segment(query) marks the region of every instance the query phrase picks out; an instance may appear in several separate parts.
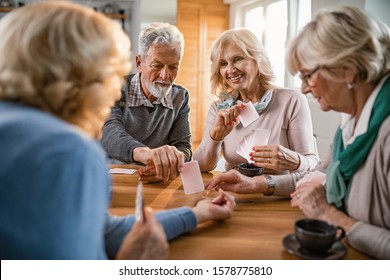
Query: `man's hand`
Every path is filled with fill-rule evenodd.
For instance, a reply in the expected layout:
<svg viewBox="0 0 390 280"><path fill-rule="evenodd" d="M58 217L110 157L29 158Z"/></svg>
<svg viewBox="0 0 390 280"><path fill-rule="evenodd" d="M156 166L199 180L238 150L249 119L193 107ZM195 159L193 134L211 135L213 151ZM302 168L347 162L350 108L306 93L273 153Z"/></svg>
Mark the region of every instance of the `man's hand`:
<svg viewBox="0 0 390 280"><path fill-rule="evenodd" d="M173 146L165 145L158 148L152 149L141 147L134 149L133 154L133 159L146 165L146 168L141 168L138 173L140 174L141 180L148 181L159 181L164 180L166 181L175 179L179 174L181 172L184 165L185 157L183 153L178 150Z"/></svg>

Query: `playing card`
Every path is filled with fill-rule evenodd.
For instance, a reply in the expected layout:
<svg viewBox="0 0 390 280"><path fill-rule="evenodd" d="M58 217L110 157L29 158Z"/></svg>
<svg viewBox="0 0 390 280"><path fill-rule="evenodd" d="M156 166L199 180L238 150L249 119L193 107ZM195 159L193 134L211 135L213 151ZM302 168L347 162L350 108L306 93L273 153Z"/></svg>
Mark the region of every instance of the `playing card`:
<svg viewBox="0 0 390 280"><path fill-rule="evenodd" d="M258 146L267 145L271 132L271 130L259 128L257 128L254 133L253 136L250 149L251 148L254 146Z"/></svg>
<svg viewBox="0 0 390 280"><path fill-rule="evenodd" d="M243 126L245 127L252 123L254 121L259 118L259 116L252 102L247 102L249 103L244 103L245 105L245 107L240 110L239 116L238 116Z"/></svg>
<svg viewBox="0 0 390 280"><path fill-rule="evenodd" d="M198 161L194 160L195 161L187 162L184 165L183 171L180 173L182 181L184 190L186 195L204 191L204 185L201 174L199 166Z"/></svg>
<svg viewBox="0 0 390 280"><path fill-rule="evenodd" d="M135 205L135 215L136 221L145 221L144 203L143 194L143 184L140 180L137 186L137 189Z"/></svg>
<svg viewBox="0 0 390 280"><path fill-rule="evenodd" d="M248 162L249 163L253 161L250 158L249 154L252 150L252 147L261 145L265 145L268 144L268 141L271 131L267 129L262 129L260 128L256 129L251 133L246 136L242 139L238 148L235 152L245 158Z"/></svg>

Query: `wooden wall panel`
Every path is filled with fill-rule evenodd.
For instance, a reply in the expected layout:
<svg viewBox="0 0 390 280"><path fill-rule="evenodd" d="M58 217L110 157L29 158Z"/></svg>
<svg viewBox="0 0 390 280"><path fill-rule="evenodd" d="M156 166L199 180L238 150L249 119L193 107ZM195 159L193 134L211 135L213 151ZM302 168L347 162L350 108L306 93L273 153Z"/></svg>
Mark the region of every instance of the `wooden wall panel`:
<svg viewBox="0 0 390 280"><path fill-rule="evenodd" d="M177 13L177 26L183 33L185 40L185 49L183 58L177 80L177 82L188 89L190 93L190 105L191 109L190 118L190 123L195 147L200 142L203 133L206 115L210 104L213 100L210 91L210 85L209 81L210 75L210 53L212 42L224 31L228 28L229 12L228 5L223 4L223 0L178 0Z"/></svg>

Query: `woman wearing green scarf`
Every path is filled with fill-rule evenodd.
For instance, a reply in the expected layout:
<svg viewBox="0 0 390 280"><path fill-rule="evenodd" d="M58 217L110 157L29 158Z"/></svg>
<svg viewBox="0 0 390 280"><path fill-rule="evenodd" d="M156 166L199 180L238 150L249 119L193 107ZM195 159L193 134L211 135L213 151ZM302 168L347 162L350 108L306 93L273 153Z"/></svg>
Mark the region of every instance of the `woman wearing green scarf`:
<svg viewBox="0 0 390 280"><path fill-rule="evenodd" d="M307 217L324 220L329 223L343 227L347 231L348 243L353 247L375 258L390 259L390 83L390 31L387 26L354 7L343 7L333 11L320 11L312 22L308 23L299 35L290 42L287 53L287 63L291 73L299 72L302 83L301 89L304 94L312 93L319 103L323 111L335 110L342 113L342 122L334 138L331 152L328 158L321 163L318 169L326 173L326 184L322 185L309 179L299 185L291 195L293 207L299 207Z"/></svg>

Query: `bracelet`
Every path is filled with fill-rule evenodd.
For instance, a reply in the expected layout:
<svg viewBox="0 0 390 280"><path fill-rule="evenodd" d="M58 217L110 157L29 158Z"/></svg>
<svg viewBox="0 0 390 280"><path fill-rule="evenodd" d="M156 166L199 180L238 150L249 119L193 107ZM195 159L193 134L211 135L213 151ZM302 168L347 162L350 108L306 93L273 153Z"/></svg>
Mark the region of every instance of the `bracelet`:
<svg viewBox="0 0 390 280"><path fill-rule="evenodd" d="M269 196L273 195L274 191L275 191L275 187L276 185L274 180L271 176L267 175L264 175L265 178L267 182L268 187L266 192L264 194L265 196Z"/></svg>

